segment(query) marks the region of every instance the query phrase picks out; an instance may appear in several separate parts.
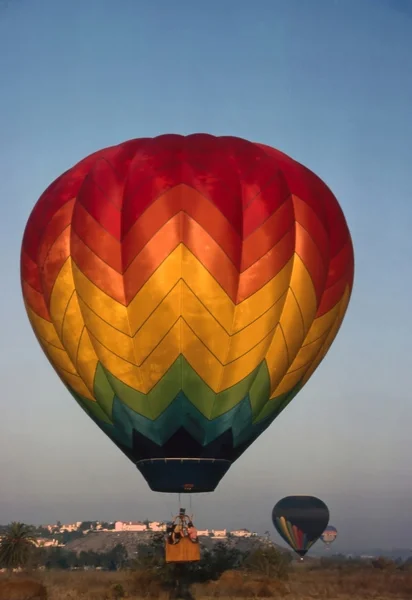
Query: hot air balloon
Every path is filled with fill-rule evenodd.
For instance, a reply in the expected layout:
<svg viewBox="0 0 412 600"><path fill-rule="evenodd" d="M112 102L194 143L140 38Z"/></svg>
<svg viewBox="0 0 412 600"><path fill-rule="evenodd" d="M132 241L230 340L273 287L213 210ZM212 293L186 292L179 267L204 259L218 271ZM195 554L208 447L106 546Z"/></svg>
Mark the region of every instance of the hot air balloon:
<svg viewBox="0 0 412 600"><path fill-rule="evenodd" d="M325 530L321 535L320 539L325 543L327 549L331 548L330 547L330 544L334 542L336 539L338 533L336 528L334 526L328 525L328 526Z"/></svg>
<svg viewBox="0 0 412 600"><path fill-rule="evenodd" d="M44 192L33 209L24 233L21 256L21 281L26 310L37 339L61 380L80 406L138 468L153 491L170 492L212 492L232 464L273 421L303 387L327 353L342 323L351 293L354 269L353 248L344 215L334 195L316 175L278 150L238 138L195 134L187 136L169 135L127 141L91 154L57 178Z"/></svg>
<svg viewBox="0 0 412 600"><path fill-rule="evenodd" d="M298 555L303 558L313 544L317 541L324 531L328 524L329 518L329 511L325 503L321 500L312 496L288 496L279 501L272 510L272 520L275 527L279 534Z"/></svg>

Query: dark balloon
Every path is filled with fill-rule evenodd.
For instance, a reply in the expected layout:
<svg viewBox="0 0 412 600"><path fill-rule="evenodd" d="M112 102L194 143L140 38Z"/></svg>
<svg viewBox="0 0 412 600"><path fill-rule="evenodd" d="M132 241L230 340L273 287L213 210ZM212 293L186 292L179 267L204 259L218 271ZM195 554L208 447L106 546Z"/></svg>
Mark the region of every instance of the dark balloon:
<svg viewBox="0 0 412 600"><path fill-rule="evenodd" d="M272 514L273 523L279 534L298 555L302 557L307 553L310 548L319 538L325 530L329 521L329 511L325 503L316 497L310 496L288 496L279 501L273 509Z"/></svg>

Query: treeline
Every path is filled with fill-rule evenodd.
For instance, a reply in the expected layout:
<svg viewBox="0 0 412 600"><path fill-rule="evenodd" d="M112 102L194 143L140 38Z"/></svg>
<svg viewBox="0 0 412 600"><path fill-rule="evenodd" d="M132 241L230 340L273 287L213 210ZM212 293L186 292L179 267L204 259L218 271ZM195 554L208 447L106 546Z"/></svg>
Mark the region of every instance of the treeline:
<svg viewBox="0 0 412 600"><path fill-rule="evenodd" d="M373 569L387 571L394 571L398 570L403 571L412 571L412 557L405 559L401 558L391 559L383 556L367 559L355 556L351 557L348 557L344 555L337 554L329 557L322 557L310 566L311 570L323 570L327 569L349 571L360 569Z"/></svg>
<svg viewBox="0 0 412 600"><path fill-rule="evenodd" d="M164 538L163 534L154 534L150 543L137 545L133 557L128 556L126 548L120 543L107 552L82 551L78 553L61 547L33 547L27 560L26 567L35 569L42 568L53 570L99 569L110 571L125 569L155 571L158 577L167 579L173 572L173 565L166 565L165 558ZM292 558L290 554L280 552L274 547L269 545L247 552L242 552L227 543L217 542L211 550L203 549L201 561L189 565L188 570L190 577L199 582L216 579L224 572L229 570L246 569L260 572L268 576L286 577Z"/></svg>
<svg viewBox="0 0 412 600"><path fill-rule="evenodd" d="M130 563L126 549L123 545L119 544L112 549L106 552L82 551L79 553L60 547L33 548L31 552L26 566L29 568L40 568L64 570L85 569L89 568L113 571L127 567Z"/></svg>
<svg viewBox="0 0 412 600"><path fill-rule="evenodd" d="M126 549L121 543L106 552L84 551L77 553L63 547L36 547L30 536L31 531L22 524L14 524L14 530L0 543L0 568L14 568L58 570L97 569L112 571L123 569L144 572L162 581L167 585L168 581L176 579L175 566L165 563L165 542L163 534L154 534L149 543L137 545L131 558ZM290 554L281 552L271 545L263 545L248 552L242 552L229 543L219 542L210 549L203 549L201 561L185 566L185 577L194 582L205 582L218 579L223 572L233 570L247 570L257 572L269 577L286 578L292 558ZM20 541L17 548L15 542L20 531Z"/></svg>

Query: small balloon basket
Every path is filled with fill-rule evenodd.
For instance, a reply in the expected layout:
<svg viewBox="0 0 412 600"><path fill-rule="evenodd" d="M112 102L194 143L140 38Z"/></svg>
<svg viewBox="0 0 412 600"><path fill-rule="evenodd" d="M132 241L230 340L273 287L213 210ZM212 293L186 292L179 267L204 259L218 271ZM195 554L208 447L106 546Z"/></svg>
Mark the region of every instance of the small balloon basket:
<svg viewBox="0 0 412 600"><path fill-rule="evenodd" d="M200 560L200 548L196 531L193 525L192 518L185 514L185 509L180 509L180 513L176 516L172 522L168 524L166 532L165 553L166 563L182 563L195 562Z"/></svg>

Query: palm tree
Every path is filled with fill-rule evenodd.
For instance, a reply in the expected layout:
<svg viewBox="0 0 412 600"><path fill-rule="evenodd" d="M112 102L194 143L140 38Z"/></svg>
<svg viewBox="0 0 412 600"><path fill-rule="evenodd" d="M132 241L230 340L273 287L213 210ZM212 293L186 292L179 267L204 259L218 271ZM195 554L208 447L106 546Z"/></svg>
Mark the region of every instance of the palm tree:
<svg viewBox="0 0 412 600"><path fill-rule="evenodd" d="M6 568L10 568L24 567L28 562L32 550L37 544L32 532L32 528L20 522L12 522L8 527L5 534L0 542L0 565Z"/></svg>

